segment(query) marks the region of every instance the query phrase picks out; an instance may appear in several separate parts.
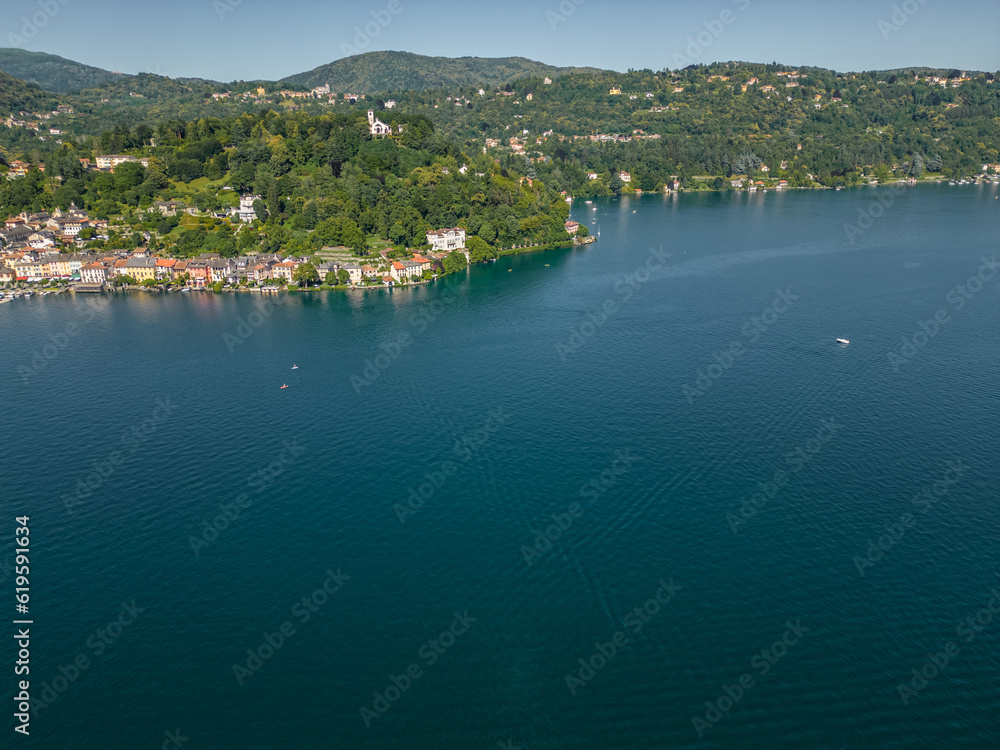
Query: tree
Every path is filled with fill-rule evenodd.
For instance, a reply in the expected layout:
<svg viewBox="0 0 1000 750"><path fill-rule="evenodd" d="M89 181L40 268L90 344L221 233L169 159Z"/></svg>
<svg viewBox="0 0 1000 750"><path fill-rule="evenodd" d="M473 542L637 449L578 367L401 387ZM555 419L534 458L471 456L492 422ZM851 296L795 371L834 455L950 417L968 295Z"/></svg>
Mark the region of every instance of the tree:
<svg viewBox="0 0 1000 750"><path fill-rule="evenodd" d="M470 253L470 260L474 263L479 263L488 261L499 256L498 251L479 236L474 236L467 240L466 246Z"/></svg>
<svg viewBox="0 0 1000 750"><path fill-rule="evenodd" d="M296 268L293 274L293 280L297 281L300 285L308 287L311 284L319 283L319 275L315 266L311 263L307 262L300 265Z"/></svg>
<svg viewBox="0 0 1000 750"><path fill-rule="evenodd" d="M449 273L462 271L467 268L467 260L465 254L456 249L444 258L443 265L445 273Z"/></svg>
<svg viewBox="0 0 1000 750"><path fill-rule="evenodd" d="M336 284L338 279L337 274L332 271L325 273L324 280L326 284L331 286Z"/></svg>
<svg viewBox="0 0 1000 750"><path fill-rule="evenodd" d="M350 279L350 273L345 269L339 269L337 273L337 280L340 284L345 285L349 283Z"/></svg>

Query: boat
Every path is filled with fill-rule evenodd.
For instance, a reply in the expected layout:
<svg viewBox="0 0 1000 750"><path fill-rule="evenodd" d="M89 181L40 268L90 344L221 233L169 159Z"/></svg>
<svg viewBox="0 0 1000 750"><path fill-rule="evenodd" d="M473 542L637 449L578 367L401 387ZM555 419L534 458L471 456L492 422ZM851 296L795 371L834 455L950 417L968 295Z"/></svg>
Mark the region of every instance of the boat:
<svg viewBox="0 0 1000 750"><path fill-rule="evenodd" d="M846 345L850 343L848 339L844 338L837 338L836 340L838 344Z"/></svg>
<svg viewBox="0 0 1000 750"><path fill-rule="evenodd" d="M299 369L297 364L293 364L292 368L290 369L294 370Z"/></svg>
<svg viewBox="0 0 1000 750"><path fill-rule="evenodd" d="M592 204L593 201L591 200L586 200L585 203L588 204Z"/></svg>
<svg viewBox="0 0 1000 750"><path fill-rule="evenodd" d="M288 388L288 386L287 384L283 384L280 388L280 389L284 389Z"/></svg>

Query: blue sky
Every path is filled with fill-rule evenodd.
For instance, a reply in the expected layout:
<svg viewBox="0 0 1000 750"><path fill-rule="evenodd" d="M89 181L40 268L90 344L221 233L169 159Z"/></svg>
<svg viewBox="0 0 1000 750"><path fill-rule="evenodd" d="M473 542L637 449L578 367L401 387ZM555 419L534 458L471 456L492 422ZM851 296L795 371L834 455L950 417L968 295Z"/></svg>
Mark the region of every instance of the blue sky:
<svg viewBox="0 0 1000 750"><path fill-rule="evenodd" d="M689 63L734 60L820 66L843 71L919 66L1000 71L1000 1L987 0L703 0L694 3L663 0L516 0L487 3L447 0L281 0L171 0L167 2L104 0L5 0L0 44L53 53L84 63L126 73L153 72L174 77L195 76L224 81L279 78L316 67L355 52L390 49L445 56L522 56L557 65L586 65L611 69L681 67Z"/></svg>

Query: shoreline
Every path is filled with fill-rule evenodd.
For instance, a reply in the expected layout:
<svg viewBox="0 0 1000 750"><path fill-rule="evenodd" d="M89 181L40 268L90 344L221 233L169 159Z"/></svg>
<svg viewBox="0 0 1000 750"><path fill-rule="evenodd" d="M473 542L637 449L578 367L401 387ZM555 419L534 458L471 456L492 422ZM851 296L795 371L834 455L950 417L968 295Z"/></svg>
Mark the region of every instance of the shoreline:
<svg viewBox="0 0 1000 750"><path fill-rule="evenodd" d="M134 286L115 287L104 285L98 289L75 289L81 282L61 278L54 287L40 282L17 281L21 286L10 288L0 288L0 304L27 297L66 294L111 294L141 292L163 294L196 291L237 294L296 294L320 292L342 292L373 291L412 288L431 284L456 274L451 273L424 280L402 284L391 284L332 286L323 285L307 288L290 288L286 285L257 287L227 286L216 292L212 285L198 287L167 284L152 287ZM745 188L723 189L678 190L659 193L655 191L582 199L591 201L660 195L664 197L670 195L712 193L784 192L791 190L831 190L835 191L853 189L915 187L919 185L942 185L972 187L999 186L1000 180L991 179L962 182L935 178L931 179L902 179L891 182L862 184L837 188L821 185L779 188L775 187L750 191ZM599 240L594 234L581 238L577 237L566 241L500 250L496 259L557 249L565 249L592 244ZM491 262L484 261L476 264L469 263L465 269Z"/></svg>

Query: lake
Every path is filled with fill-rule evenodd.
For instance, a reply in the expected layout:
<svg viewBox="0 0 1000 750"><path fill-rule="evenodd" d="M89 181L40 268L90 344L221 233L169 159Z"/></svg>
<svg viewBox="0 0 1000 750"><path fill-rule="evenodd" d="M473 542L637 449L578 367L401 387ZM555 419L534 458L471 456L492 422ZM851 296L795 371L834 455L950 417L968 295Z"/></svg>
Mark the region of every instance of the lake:
<svg viewBox="0 0 1000 750"><path fill-rule="evenodd" d="M0 576L12 591L15 515L31 516L31 696L37 703L27 747L46 748L593 748L985 748L1000 738L1000 551L996 545L1000 508L1000 275L993 268L1000 222L997 186L937 186L634 197L574 204L571 216L602 235L593 245L508 257L420 288L275 296L190 293L36 297L0 305L4 533ZM7 695L14 694L14 648L4 652Z"/></svg>

